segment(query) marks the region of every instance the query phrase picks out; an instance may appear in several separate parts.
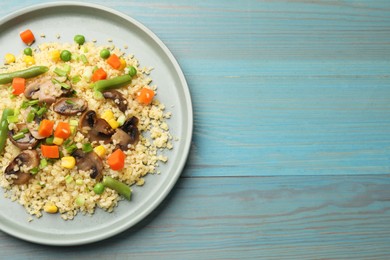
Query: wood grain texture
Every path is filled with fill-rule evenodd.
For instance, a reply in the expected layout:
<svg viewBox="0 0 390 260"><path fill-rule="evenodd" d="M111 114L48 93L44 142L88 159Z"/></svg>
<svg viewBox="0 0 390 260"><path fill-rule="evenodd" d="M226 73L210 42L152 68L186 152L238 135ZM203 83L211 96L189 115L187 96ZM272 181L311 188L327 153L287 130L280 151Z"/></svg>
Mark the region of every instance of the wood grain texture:
<svg viewBox="0 0 390 260"><path fill-rule="evenodd" d="M163 40L178 60L188 81L194 105L194 135L189 160L180 180L171 194L157 210L135 227L111 239L87 246L66 248L40 246L24 242L0 233L0 259L193 259L390 259L390 178L390 1L348 0L311 0L177 1L100 1L86 1L102 4L127 14L147 26ZM0 16L30 5L49 1L29 0L25 1L0 1Z"/></svg>

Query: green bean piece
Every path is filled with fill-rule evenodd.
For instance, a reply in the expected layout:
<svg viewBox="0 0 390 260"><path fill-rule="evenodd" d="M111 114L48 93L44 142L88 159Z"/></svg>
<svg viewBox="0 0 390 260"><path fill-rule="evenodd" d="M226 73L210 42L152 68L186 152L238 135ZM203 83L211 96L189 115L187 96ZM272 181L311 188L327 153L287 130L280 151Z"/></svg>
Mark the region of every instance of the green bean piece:
<svg viewBox="0 0 390 260"><path fill-rule="evenodd" d="M127 85L131 83L131 76L127 74L125 75L118 76L116 77L111 79L105 80L100 80L95 83L94 84L94 90L97 91L102 92L108 90L117 89Z"/></svg>
<svg viewBox="0 0 390 260"><path fill-rule="evenodd" d="M85 37L82 35L75 35L74 38L74 40L77 44L82 45L85 43Z"/></svg>
<svg viewBox="0 0 390 260"><path fill-rule="evenodd" d="M13 78L26 78L24 79L35 77L47 72L49 69L48 67L44 66L35 66L22 70L9 73L6 73L0 74L0 84L7 84L12 82Z"/></svg>
<svg viewBox="0 0 390 260"><path fill-rule="evenodd" d="M130 187L126 184L117 180L114 179L108 176L106 176L103 178L103 182L102 182L104 186L112 189L116 191L121 195L127 199L127 200L131 200L131 192L132 194Z"/></svg>
<svg viewBox="0 0 390 260"><path fill-rule="evenodd" d="M24 54L28 56L32 56L32 49L29 47L28 47L24 49Z"/></svg>
<svg viewBox="0 0 390 260"><path fill-rule="evenodd" d="M7 121L8 116L12 116L14 112L13 109L9 109L7 108L3 110L2 116L0 120L0 153L2 153L4 149L8 135L9 130L8 127L8 119Z"/></svg>

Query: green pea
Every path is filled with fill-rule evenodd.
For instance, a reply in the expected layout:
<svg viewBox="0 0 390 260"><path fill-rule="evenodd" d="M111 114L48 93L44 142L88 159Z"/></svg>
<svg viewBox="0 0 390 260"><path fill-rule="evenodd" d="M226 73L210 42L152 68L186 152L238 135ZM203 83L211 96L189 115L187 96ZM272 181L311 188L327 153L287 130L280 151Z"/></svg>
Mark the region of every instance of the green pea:
<svg viewBox="0 0 390 260"><path fill-rule="evenodd" d="M85 37L82 35L75 35L74 38L74 40L77 44L82 45L85 43Z"/></svg>
<svg viewBox="0 0 390 260"><path fill-rule="evenodd" d="M32 56L32 49L29 47L28 47L24 49L24 54L28 56Z"/></svg>
<svg viewBox="0 0 390 260"><path fill-rule="evenodd" d="M96 183L93 189L95 193L96 194L100 195L101 194L104 192L105 186L101 183Z"/></svg>
<svg viewBox="0 0 390 260"><path fill-rule="evenodd" d="M109 58L110 54L110 51L107 49L102 49L100 53L100 57L104 59L105 59Z"/></svg>
<svg viewBox="0 0 390 260"><path fill-rule="evenodd" d="M60 54L60 56L61 60L66 61L70 61L71 59L71 52L67 50L63 50Z"/></svg>
<svg viewBox="0 0 390 260"><path fill-rule="evenodd" d="M129 66L128 69L129 70L128 74L132 77L134 77L137 73L137 71L135 67L131 66Z"/></svg>

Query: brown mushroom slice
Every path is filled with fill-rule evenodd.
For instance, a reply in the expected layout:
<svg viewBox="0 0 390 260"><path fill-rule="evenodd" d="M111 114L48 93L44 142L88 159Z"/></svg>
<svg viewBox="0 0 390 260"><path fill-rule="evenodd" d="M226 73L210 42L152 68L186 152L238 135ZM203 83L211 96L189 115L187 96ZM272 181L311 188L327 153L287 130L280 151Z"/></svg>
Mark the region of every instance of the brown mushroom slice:
<svg viewBox="0 0 390 260"><path fill-rule="evenodd" d="M103 94L104 98L109 99L110 99L118 106L119 110L123 112L123 113L127 110L128 106L128 102L120 92L116 90L106 90L108 91L104 91Z"/></svg>
<svg viewBox="0 0 390 260"><path fill-rule="evenodd" d="M27 128L27 125L22 123L18 124L17 123L17 127L18 131L10 130L8 134L8 136L11 142L16 146L22 150L31 149L35 147L38 143L38 140L35 138L33 136L30 132L25 133L23 138L16 140L13 137L16 133L22 130Z"/></svg>
<svg viewBox="0 0 390 260"><path fill-rule="evenodd" d="M119 128L121 129L129 135L131 139L130 144L134 145L135 144L139 141L139 131L137 127L138 121L139 121L137 117L134 116L125 121L125 123Z"/></svg>
<svg viewBox="0 0 390 260"><path fill-rule="evenodd" d="M115 132L115 131L104 119L98 118L95 112L91 110L87 110L89 111L84 112L81 117L80 119L79 126L80 132L84 134L91 142L98 141L96 142L103 141L104 143L108 143L111 142L111 137Z"/></svg>
<svg viewBox="0 0 390 260"><path fill-rule="evenodd" d="M13 179L13 184L14 184L18 185L27 183L31 177L31 175L29 172L32 168L38 167L40 161L38 152L35 150L24 150L17 156L11 162L6 168L4 172L5 172L6 175L15 175L16 177L17 178Z"/></svg>
<svg viewBox="0 0 390 260"><path fill-rule="evenodd" d="M90 176L92 178L98 180L96 181L100 181L103 175L102 174L104 167L103 163L100 157L94 152L93 151L88 153L83 152L81 149L77 149L71 154L74 156L76 160L76 164L78 169L84 171L91 171Z"/></svg>
<svg viewBox="0 0 390 260"><path fill-rule="evenodd" d="M41 103L45 103L49 105L50 105L55 102L56 98L62 95L62 91L54 85L50 78L46 77L40 77L29 81L26 85L26 87L24 93L25 97L29 99L38 99Z"/></svg>
<svg viewBox="0 0 390 260"><path fill-rule="evenodd" d="M22 112L23 117L27 127L28 128L31 135L36 139L44 139L45 137L40 135L37 130L39 125L43 118L44 117L41 117L35 116L34 120L32 122L28 123L27 122L28 114L30 113L31 109L31 107L28 108Z"/></svg>
<svg viewBox="0 0 390 260"><path fill-rule="evenodd" d="M59 114L68 116L75 115L78 113L84 112L87 108L88 104L87 103L84 99L80 98L61 98L53 105L53 109L55 112Z"/></svg>
<svg viewBox="0 0 390 260"><path fill-rule="evenodd" d="M82 133L83 133L87 132L93 128L96 123L97 117L96 112L92 110L88 110L81 115L79 123L79 128Z"/></svg>
<svg viewBox="0 0 390 260"><path fill-rule="evenodd" d="M129 149L129 145L132 144L132 140L130 136L125 132L119 128L117 128L115 133L116 134L112 135L112 139L116 144L117 142L117 148L122 149L120 150L125 151Z"/></svg>

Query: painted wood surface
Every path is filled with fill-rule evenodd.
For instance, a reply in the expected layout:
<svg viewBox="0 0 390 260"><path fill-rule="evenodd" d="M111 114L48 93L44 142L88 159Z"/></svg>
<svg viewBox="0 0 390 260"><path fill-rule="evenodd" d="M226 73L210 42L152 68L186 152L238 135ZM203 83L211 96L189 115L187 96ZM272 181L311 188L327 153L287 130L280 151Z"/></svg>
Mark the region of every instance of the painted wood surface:
<svg viewBox="0 0 390 260"><path fill-rule="evenodd" d="M0 259L54 259L58 258L107 259L262 259L390 259L390 249L390 115L390 1L349 0L341 1L187 1L115 1L87 1L105 5L128 14L150 28L166 43L178 60L188 81L194 105L194 135L188 163L175 189L158 209L135 227L113 238L91 245L67 248L49 247L26 243L0 232ZM48 1L29 0L25 1L0 1L0 16L30 5Z"/></svg>

